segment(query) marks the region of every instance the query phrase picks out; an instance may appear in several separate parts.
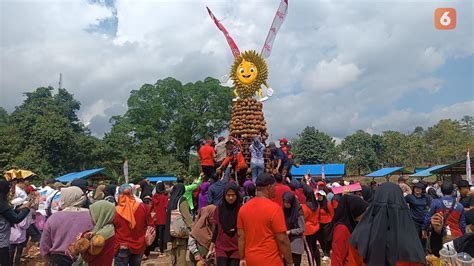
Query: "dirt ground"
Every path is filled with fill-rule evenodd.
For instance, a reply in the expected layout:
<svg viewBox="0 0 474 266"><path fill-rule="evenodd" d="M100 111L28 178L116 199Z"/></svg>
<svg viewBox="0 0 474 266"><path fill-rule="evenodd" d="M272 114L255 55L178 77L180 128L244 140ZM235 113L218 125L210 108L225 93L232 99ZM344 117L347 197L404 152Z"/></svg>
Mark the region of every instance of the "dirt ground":
<svg viewBox="0 0 474 266"><path fill-rule="evenodd" d="M165 255L160 257L158 252L152 252L148 260L142 261L141 265L146 266L167 266L171 265L171 257L169 251L165 251ZM41 258L33 246L31 251L26 254L30 255L23 259L22 260L21 266L46 266L45 261ZM303 254L302 259L302 266L308 266L307 260L305 254ZM330 266L330 261L322 261L322 266ZM192 266L192 264L189 260L187 266ZM184 266L186 265L181 265Z"/></svg>

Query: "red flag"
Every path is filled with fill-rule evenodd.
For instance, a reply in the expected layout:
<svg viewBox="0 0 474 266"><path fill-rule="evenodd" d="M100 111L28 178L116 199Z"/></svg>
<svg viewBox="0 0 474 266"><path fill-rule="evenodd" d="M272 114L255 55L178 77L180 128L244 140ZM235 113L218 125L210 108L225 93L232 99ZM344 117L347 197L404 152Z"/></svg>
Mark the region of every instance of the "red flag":
<svg viewBox="0 0 474 266"><path fill-rule="evenodd" d="M214 22L219 29L221 31L222 31L225 36L235 58L237 58L240 54L240 52L237 46L232 38L226 29L214 15L211 10L207 7L206 7L208 11L209 14L214 21Z"/></svg>
<svg viewBox="0 0 474 266"><path fill-rule="evenodd" d="M261 55L265 58L267 58L270 56L274 40L279 29L284 21L285 18L287 14L288 6L288 0L282 0L276 13L273 21L262 49Z"/></svg>

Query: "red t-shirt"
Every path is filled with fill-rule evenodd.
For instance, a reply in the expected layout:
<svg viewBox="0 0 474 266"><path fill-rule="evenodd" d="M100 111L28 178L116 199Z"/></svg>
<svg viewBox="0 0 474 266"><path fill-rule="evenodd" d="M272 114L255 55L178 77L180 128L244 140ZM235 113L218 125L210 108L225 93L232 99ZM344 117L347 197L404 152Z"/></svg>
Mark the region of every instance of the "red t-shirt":
<svg viewBox="0 0 474 266"><path fill-rule="evenodd" d="M230 155L226 157L221 166L222 168L227 167L228 164L235 158L237 161L236 170L239 171L239 170L247 168L247 163L246 165L245 159L241 151L236 155Z"/></svg>
<svg viewBox="0 0 474 266"><path fill-rule="evenodd" d="M255 197L250 201L243 205L239 211L237 225L238 229L242 229L245 234L245 259L248 266L272 265L273 266L283 265L282 257L279 251L278 245L274 236L275 233L283 233L287 231L283 211L281 207L270 199L259 197Z"/></svg>
<svg viewBox="0 0 474 266"><path fill-rule="evenodd" d="M206 144L200 148L199 152L198 152L202 167L203 166L214 166L214 162L215 152L214 148L209 144Z"/></svg>
<svg viewBox="0 0 474 266"><path fill-rule="evenodd" d="M295 193L300 204L305 204L306 200L306 198L304 194L304 192L302 188L299 188L295 190Z"/></svg>
<svg viewBox="0 0 474 266"><path fill-rule="evenodd" d="M280 208L283 208L283 196L284 192L291 192L291 190L288 186L281 183L276 183L275 188L275 195L274 199L273 199L275 203L279 204Z"/></svg>
<svg viewBox="0 0 474 266"><path fill-rule="evenodd" d="M322 208L318 208L320 209L320 213L319 222L323 224L326 224L331 223L334 216L334 209L332 206L331 202L327 201L327 205L328 211Z"/></svg>
<svg viewBox="0 0 474 266"><path fill-rule="evenodd" d="M153 196L152 200L153 202L153 207L155 214L155 219L154 224L157 225L165 225L166 223L166 211L168 203L168 199L170 199L165 194L157 193Z"/></svg>
<svg viewBox="0 0 474 266"><path fill-rule="evenodd" d="M129 223L123 218L118 214L116 214L113 223L115 227L115 250L114 254L116 254L119 250L122 245L128 247L129 251L133 254L142 254L145 249L145 236L147 224L146 218L151 214L147 213L145 204L142 203L137 209L134 215L135 216L136 224L134 228L132 229L129 228ZM147 218L151 219L151 217Z"/></svg>
<svg viewBox="0 0 474 266"><path fill-rule="evenodd" d="M305 230L304 235L312 235L316 233L319 229L320 228L319 217L319 205L318 208L314 211L313 211L305 204L301 204L303 210L305 223Z"/></svg>

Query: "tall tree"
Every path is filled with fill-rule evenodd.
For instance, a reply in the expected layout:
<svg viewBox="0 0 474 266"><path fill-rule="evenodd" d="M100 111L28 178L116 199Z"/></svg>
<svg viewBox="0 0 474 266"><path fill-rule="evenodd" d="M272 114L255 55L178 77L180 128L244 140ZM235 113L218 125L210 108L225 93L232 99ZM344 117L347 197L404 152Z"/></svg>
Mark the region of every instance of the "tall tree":
<svg viewBox="0 0 474 266"><path fill-rule="evenodd" d="M295 160L303 164L311 164L325 162L333 162L337 160L337 153L335 144L335 140L330 136L325 133L318 130L313 127L306 127L298 136L293 142L293 149Z"/></svg>
<svg viewBox="0 0 474 266"><path fill-rule="evenodd" d="M115 117L119 124L126 124L131 125L130 131L125 135L131 135L134 141L142 141L148 139L156 139L160 154L173 154L178 160L187 169L189 165L189 155L191 151L196 151L207 137L216 135L226 130L230 119L231 103L232 96L230 88L221 86L218 80L210 78L194 83L183 84L174 78L167 78L163 80L158 80L154 85L148 84L143 85L139 90L132 91L128 103L128 110L123 117Z"/></svg>
<svg viewBox="0 0 474 266"><path fill-rule="evenodd" d="M463 126L459 121L448 119L439 121L435 126L429 127L425 135L425 141L430 152L431 158L429 158L431 162L439 164L443 163L447 163L462 159L465 155L466 150L470 147L472 148L474 144L474 137L468 134Z"/></svg>
<svg viewBox="0 0 474 266"><path fill-rule="evenodd" d="M343 140L341 144L341 148L343 160L347 163L348 168L352 170L357 170L359 176L363 172L367 172L372 171L379 167L376 153L374 147L374 143L371 135L369 133L359 130L353 134L348 136Z"/></svg>

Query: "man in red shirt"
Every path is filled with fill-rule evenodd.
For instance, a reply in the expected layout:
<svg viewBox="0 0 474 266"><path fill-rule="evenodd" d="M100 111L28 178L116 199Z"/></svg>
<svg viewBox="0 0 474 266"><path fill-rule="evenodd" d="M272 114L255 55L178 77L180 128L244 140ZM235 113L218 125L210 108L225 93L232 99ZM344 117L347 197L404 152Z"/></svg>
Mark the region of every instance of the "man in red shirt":
<svg viewBox="0 0 474 266"><path fill-rule="evenodd" d="M274 176L276 182L275 189L275 196L273 199L282 209L283 207L283 193L286 192L291 192L291 191L290 187L284 184L283 183L283 178L282 174L278 173Z"/></svg>
<svg viewBox="0 0 474 266"><path fill-rule="evenodd" d="M258 266L262 265L283 266L283 261L282 254L286 262L286 265L293 265L290 243L286 231L287 231L283 209L277 204L271 200L275 194L275 181L272 175L264 173L256 178L257 193L255 197L242 206L238 214L237 225L239 238L238 242L240 259L241 257L240 266Z"/></svg>
<svg viewBox="0 0 474 266"><path fill-rule="evenodd" d="M198 154L201 164L202 171L204 174L204 182L207 182L207 180L215 175L215 162L214 162L216 154L213 145L213 141L212 139L208 139L205 145L202 146L199 150Z"/></svg>

